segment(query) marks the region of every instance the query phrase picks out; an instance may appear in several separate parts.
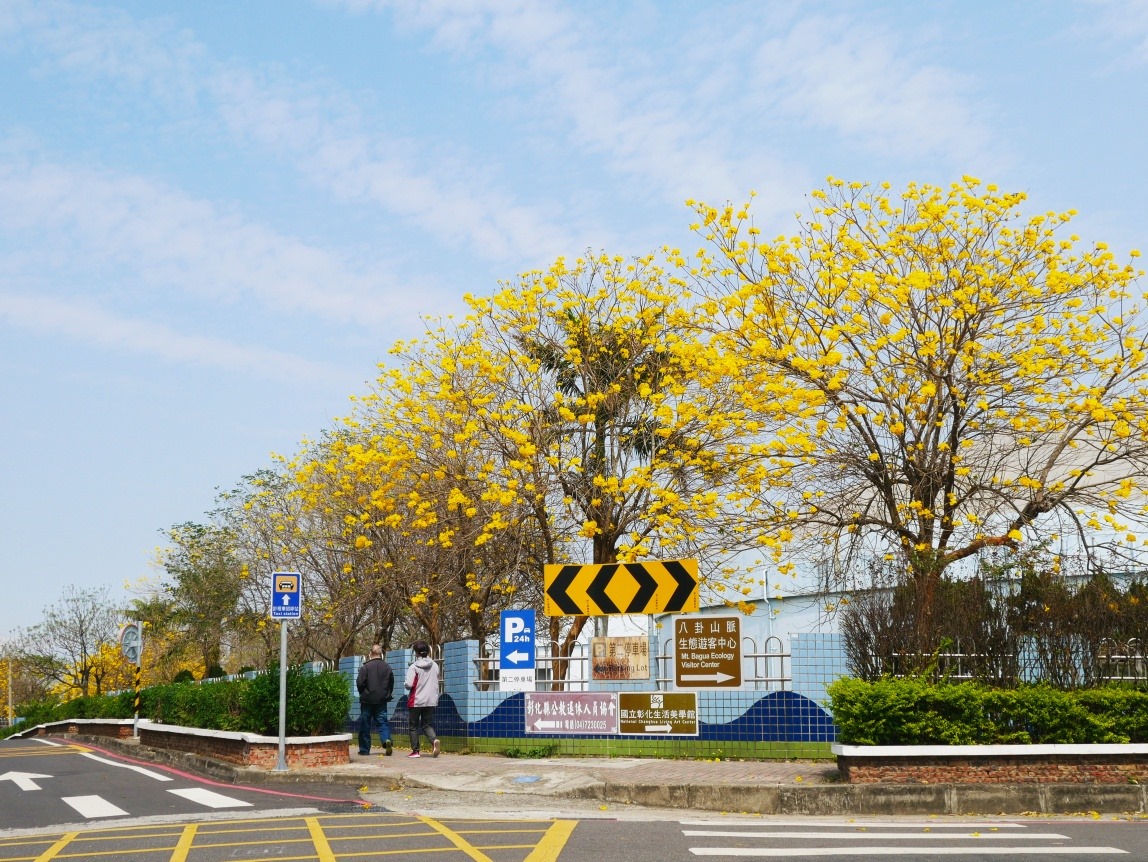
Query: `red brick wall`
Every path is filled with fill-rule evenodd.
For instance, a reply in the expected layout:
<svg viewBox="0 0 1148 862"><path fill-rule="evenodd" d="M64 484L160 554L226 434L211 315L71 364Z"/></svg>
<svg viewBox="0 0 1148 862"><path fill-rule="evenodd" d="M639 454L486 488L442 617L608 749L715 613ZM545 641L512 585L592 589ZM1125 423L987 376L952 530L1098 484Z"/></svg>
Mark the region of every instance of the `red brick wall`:
<svg viewBox="0 0 1148 862"><path fill-rule="evenodd" d="M162 749L184 751L227 762L272 769L278 764L278 743L253 743L240 739L155 731L142 724L140 730L140 741L142 745ZM288 743L285 747L285 756L288 766L299 768L332 766L350 763L349 744L344 739L323 742L300 744Z"/></svg>
<svg viewBox="0 0 1148 862"><path fill-rule="evenodd" d="M80 734L99 737L128 738L133 737L133 728L131 724L122 724L118 722L109 722L105 723L95 722L74 723L66 722L49 723L39 735L46 733L59 732L74 734Z"/></svg>
<svg viewBox="0 0 1148 862"><path fill-rule="evenodd" d="M1148 783L1148 755L1089 756L1047 755L1029 756L962 757L954 758L838 757L838 765L845 782L856 784L913 784L1056 783L1120 784Z"/></svg>

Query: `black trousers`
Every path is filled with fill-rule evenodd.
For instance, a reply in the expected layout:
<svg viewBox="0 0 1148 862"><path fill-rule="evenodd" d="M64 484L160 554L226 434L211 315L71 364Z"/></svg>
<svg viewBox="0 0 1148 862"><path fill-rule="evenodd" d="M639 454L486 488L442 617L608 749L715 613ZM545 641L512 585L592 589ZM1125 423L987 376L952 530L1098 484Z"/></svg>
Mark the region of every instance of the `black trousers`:
<svg viewBox="0 0 1148 862"><path fill-rule="evenodd" d="M431 706L424 707L409 707L409 731L412 751L420 751L420 733L424 733L431 744L437 738L433 725L435 707Z"/></svg>

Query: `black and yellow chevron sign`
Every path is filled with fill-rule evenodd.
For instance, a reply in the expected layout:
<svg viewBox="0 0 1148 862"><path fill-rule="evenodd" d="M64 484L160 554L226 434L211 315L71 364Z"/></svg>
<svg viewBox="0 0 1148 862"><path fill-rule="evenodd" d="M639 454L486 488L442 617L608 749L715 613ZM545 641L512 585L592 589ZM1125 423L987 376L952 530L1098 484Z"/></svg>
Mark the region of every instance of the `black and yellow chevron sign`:
<svg viewBox="0 0 1148 862"><path fill-rule="evenodd" d="M619 614L642 614L691 612L699 610L698 563L696 559L579 565L544 565L545 614L552 616L603 616Z"/></svg>

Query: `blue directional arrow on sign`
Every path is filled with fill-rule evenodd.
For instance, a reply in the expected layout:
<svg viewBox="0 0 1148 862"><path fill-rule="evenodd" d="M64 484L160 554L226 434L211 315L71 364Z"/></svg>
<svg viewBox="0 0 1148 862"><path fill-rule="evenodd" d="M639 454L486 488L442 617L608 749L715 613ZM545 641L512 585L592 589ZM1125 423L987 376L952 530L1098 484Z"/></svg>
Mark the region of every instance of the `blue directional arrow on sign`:
<svg viewBox="0 0 1148 862"><path fill-rule="evenodd" d="M296 572L277 572L272 574L272 593L271 614L272 619L299 619L301 615L301 575Z"/></svg>

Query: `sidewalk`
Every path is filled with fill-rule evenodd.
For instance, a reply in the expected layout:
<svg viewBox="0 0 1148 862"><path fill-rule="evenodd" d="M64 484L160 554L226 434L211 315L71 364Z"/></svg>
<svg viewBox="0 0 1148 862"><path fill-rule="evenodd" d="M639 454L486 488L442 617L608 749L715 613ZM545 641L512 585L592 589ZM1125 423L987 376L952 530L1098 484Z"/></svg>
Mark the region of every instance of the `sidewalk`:
<svg viewBox="0 0 1148 862"><path fill-rule="evenodd" d="M443 753L439 758L408 759L400 748L389 758L377 753L362 758L352 749L350 765L323 771L322 780L357 782L363 795L403 788L420 788L461 793L523 795L524 807L528 797L555 797L688 810L771 815L839 816L1077 814L1139 814L1148 812L1148 788L1139 785L1083 784L1008 785L912 785L842 784L833 761L804 761L680 760L631 758L578 758L516 759L499 756ZM321 780L316 770L299 769L283 773L243 770L237 781L267 783Z"/></svg>
<svg viewBox="0 0 1148 862"><path fill-rule="evenodd" d="M407 758L405 749L396 749L394 756L360 756L351 744L349 764L334 767L289 769L283 772L243 767L180 752L141 748L136 741L89 738L92 743L134 758L176 765L236 784L273 785L333 783L355 788L367 800L408 788L478 798L522 799L522 809L532 806L531 798L590 800L655 808L791 816L868 816L1148 814L1148 786L1108 784L1037 784L931 785L843 784L832 761L683 760L634 758L578 758L520 759L488 755L443 753L440 757Z"/></svg>
<svg viewBox="0 0 1148 862"><path fill-rule="evenodd" d="M675 787L704 786L739 788L829 783L837 781L838 770L832 761L786 761L686 760L639 758L564 757L544 759L519 759L493 755L459 755L444 752L440 757L407 758L405 750L396 749L393 757L382 757L381 752L362 757L352 750L350 766L342 769L368 779L378 776L406 785L426 786L444 790L519 793L595 798L608 791L616 793L622 788L661 788L672 794Z"/></svg>

